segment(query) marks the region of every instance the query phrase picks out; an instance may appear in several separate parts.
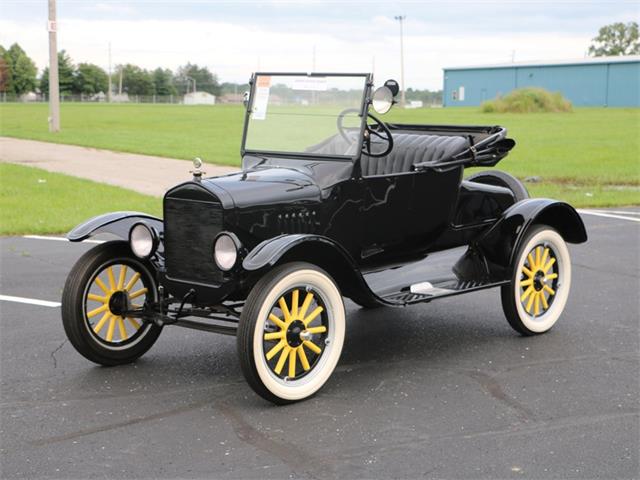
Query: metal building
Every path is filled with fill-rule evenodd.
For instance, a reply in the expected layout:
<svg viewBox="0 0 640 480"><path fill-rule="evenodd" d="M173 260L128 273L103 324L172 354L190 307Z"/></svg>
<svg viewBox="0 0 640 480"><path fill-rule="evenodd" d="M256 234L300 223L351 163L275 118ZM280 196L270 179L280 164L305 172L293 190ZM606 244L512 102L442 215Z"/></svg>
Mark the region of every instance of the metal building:
<svg viewBox="0 0 640 480"><path fill-rule="evenodd" d="M444 68L444 106L476 106L499 95L504 95L517 88L532 86L541 87L553 92L559 91L576 106L640 107L640 56L620 56L616 57L599 57L565 61L531 62L519 62L492 65Z"/></svg>

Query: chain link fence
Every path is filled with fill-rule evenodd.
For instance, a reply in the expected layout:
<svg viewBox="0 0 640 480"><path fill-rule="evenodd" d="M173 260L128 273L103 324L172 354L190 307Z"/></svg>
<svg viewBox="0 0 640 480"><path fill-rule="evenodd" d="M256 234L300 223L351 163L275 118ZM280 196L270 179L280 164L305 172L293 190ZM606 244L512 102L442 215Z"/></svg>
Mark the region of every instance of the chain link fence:
<svg viewBox="0 0 640 480"><path fill-rule="evenodd" d="M189 101L185 101L185 95L143 95L113 94L110 103L135 104L197 104L200 102ZM46 103L49 99L48 95L37 93L31 93L23 95L18 95L4 92L0 92L0 102L5 103ZM62 94L59 99L63 103L109 103L106 94L101 94L90 95L86 94ZM242 104L242 96L232 95L224 95L215 98L215 104ZM211 104L210 100L209 102L201 102L201 104Z"/></svg>
<svg viewBox="0 0 640 480"><path fill-rule="evenodd" d="M202 102L186 100L184 95L131 95L126 94L113 94L110 103L115 104L205 104L212 105L211 101ZM4 92L0 92L0 103L45 103L49 100L48 95L39 93L32 93L21 95L12 94ZM106 95L101 93L93 95L83 94L62 94L59 100L63 103L109 103ZM417 108L438 108L442 107L442 96L437 96L426 101L407 100L406 108L410 109ZM215 98L215 104L242 104L243 100L243 96L238 94L225 94Z"/></svg>

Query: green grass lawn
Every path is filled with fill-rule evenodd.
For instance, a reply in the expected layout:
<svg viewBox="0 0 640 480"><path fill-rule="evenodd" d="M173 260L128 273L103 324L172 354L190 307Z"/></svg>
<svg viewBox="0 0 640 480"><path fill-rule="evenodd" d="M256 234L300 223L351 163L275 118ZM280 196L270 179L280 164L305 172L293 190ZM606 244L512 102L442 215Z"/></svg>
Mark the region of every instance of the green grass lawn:
<svg viewBox="0 0 640 480"><path fill-rule="evenodd" d="M509 129L510 136L516 140L517 146L497 167L522 179L532 176L540 177L540 183L528 183L527 187L534 196L551 196L572 202L577 206L608 206L640 203L640 109L579 108L570 113L508 114L484 114L477 108L394 110L384 117L385 121L404 123L475 125L503 125ZM48 106L43 104L0 104L0 135L188 159L199 156L207 162L238 166L243 120L243 107L228 105L207 106L62 104L62 132L51 135L47 130Z"/></svg>
<svg viewBox="0 0 640 480"><path fill-rule="evenodd" d="M99 214L119 210L132 210L141 211L161 216L161 199L136 193L122 188L116 187L29 167L0 163L0 235L24 234L65 233L82 221Z"/></svg>
<svg viewBox="0 0 640 480"><path fill-rule="evenodd" d="M197 156L208 162L238 166L244 117L242 108L234 105L202 106L126 104L122 105L66 103L61 105L61 132L54 134L48 132L48 106L44 104L0 104L0 135L137 153L185 159L191 159Z"/></svg>

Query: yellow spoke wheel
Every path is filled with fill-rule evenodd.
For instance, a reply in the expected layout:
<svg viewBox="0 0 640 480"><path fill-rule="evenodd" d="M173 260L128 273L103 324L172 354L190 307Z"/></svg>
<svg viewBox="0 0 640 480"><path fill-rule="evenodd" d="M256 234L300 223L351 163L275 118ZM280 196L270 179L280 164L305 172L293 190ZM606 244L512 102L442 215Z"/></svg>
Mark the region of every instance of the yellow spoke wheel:
<svg viewBox="0 0 640 480"><path fill-rule="evenodd" d="M521 268L521 275L519 280L521 305L528 314L534 317L538 317L544 315L549 309L553 303L559 279L556 254L549 244L545 243L536 245L527 253L523 266Z"/></svg>
<svg viewBox="0 0 640 480"><path fill-rule="evenodd" d="M302 400L314 394L327 382L339 359L344 341L345 327L345 313L342 297L335 283L325 271L308 263L296 262L279 266L268 273L256 283L245 302L239 324L237 340L238 353L243 372L250 386L262 397L276 404L282 404Z"/></svg>
<svg viewBox="0 0 640 480"><path fill-rule="evenodd" d="M63 324L67 337L76 350L88 359L101 365L116 365L130 363L146 352L156 342L162 328L126 313L157 302L157 290L152 265L135 257L131 252L127 242L115 241L102 244L88 251L79 259L70 272L63 291L61 311Z"/></svg>
<svg viewBox="0 0 640 480"><path fill-rule="evenodd" d="M265 353L265 358L274 374L288 381L299 379L314 367L322 354L329 334L326 313L326 308L319 293L307 286L300 286L284 293L273 306L265 324L263 348Z"/></svg>
<svg viewBox="0 0 640 480"><path fill-rule="evenodd" d="M525 232L520 242L518 252L515 258L511 282L501 287L501 293L503 310L510 325L518 332L524 335L532 335L546 332L556 323L565 307L571 283L571 266L569 252L562 236L550 226L536 225Z"/></svg>
<svg viewBox="0 0 640 480"><path fill-rule="evenodd" d="M85 314L88 325L92 333L101 341L111 345L122 345L135 340L141 332L142 323L140 319L126 315L123 311L139 308L143 305L149 292L149 288L145 286L141 272L136 270L135 265L124 263L111 263L98 270L87 286L85 304Z"/></svg>

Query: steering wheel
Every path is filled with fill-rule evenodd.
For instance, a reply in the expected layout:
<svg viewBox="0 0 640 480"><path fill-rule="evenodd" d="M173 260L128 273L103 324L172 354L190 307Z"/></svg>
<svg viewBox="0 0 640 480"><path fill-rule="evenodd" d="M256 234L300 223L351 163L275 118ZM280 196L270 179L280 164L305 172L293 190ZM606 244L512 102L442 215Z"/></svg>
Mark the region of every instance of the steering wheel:
<svg viewBox="0 0 640 480"><path fill-rule="evenodd" d="M374 158L378 158L386 156L393 150L393 138L389 129L386 124L367 111L367 117L373 120L374 125L365 124L364 141L362 148L362 152L368 156ZM348 135L347 130L343 124L344 118L347 114L354 113L360 114L360 110L355 108L350 108L343 111L338 115L337 122L338 131L343 139L349 143L353 143L353 138ZM375 153L371 151L372 143L372 137L376 137L382 141L388 143L383 152ZM374 138L374 143L376 143Z"/></svg>

